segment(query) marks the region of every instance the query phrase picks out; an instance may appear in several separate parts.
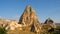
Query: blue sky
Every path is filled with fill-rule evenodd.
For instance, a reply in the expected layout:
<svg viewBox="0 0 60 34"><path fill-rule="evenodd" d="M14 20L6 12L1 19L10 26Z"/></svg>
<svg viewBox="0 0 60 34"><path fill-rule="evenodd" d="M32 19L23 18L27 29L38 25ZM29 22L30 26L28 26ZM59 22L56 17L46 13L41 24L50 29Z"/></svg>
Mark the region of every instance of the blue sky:
<svg viewBox="0 0 60 34"><path fill-rule="evenodd" d="M4 18L9 19L18 20L23 12L25 8L27 5L31 5L36 11L39 21L43 22L48 18L50 17L54 22L60 23L60 0L0 0L0 18Z"/></svg>

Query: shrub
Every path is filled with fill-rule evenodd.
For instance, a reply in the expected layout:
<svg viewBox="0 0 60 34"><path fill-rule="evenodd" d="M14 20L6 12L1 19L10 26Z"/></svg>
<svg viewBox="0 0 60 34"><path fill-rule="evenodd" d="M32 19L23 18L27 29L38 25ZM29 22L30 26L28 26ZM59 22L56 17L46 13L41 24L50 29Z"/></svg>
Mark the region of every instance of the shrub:
<svg viewBox="0 0 60 34"><path fill-rule="evenodd" d="M0 34L7 34L7 30L4 29L6 28L1 28L0 26Z"/></svg>

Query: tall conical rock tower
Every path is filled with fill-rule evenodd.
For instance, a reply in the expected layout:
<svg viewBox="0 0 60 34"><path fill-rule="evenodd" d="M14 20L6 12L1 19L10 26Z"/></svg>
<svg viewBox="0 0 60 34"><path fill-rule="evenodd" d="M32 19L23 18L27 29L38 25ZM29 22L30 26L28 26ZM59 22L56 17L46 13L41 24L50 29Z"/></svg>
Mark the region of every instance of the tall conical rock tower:
<svg viewBox="0 0 60 34"><path fill-rule="evenodd" d="M31 31L33 31L33 28L35 28L34 31L36 31L40 29L40 22L38 21L36 13L34 9L29 5L27 6L26 6L25 10L19 20L19 24L22 24L26 26L27 28L27 26L30 27ZM34 27L32 27L33 25Z"/></svg>

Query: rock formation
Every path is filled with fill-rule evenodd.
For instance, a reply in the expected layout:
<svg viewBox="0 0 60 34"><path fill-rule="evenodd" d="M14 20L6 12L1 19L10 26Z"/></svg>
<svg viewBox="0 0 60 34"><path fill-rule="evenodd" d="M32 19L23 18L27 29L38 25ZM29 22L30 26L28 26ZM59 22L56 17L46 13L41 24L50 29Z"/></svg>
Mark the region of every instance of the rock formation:
<svg viewBox="0 0 60 34"><path fill-rule="evenodd" d="M6 30L14 30L18 28L21 30L22 25L17 23L19 22L15 20L4 19L0 19L0 26L4 27Z"/></svg>
<svg viewBox="0 0 60 34"><path fill-rule="evenodd" d="M27 27L30 27L30 28L32 32L34 30L34 31L39 32L37 31L41 29L40 26L40 22L38 21L36 13L34 9L29 5L27 6L26 6L25 10L19 20L19 24L22 24ZM30 26L35 26L33 27ZM33 29L33 28L34 28L34 29Z"/></svg>
<svg viewBox="0 0 60 34"><path fill-rule="evenodd" d="M49 17L45 22L45 24L50 24L54 23L53 20L52 21Z"/></svg>
<svg viewBox="0 0 60 34"><path fill-rule="evenodd" d="M45 24L49 24L52 28L56 28L56 26L53 20L49 18L45 21L44 25Z"/></svg>
<svg viewBox="0 0 60 34"><path fill-rule="evenodd" d="M17 29L22 30L27 30L33 32L40 32L41 31L40 28L41 30L40 23L39 21L38 21L36 13L34 9L29 5L27 6L26 7L26 8L19 20L19 22L14 20L4 19L0 19L0 25L1 23L2 27L6 27L4 28L8 30L13 30Z"/></svg>
<svg viewBox="0 0 60 34"><path fill-rule="evenodd" d="M48 31L52 31L50 32L54 31L55 27L56 29L56 25L52 19L48 18L43 25L42 28Z"/></svg>
<svg viewBox="0 0 60 34"><path fill-rule="evenodd" d="M46 20L44 24L41 24L38 20L35 10L29 5L27 6L26 7L24 11L19 20L19 22L14 20L2 19L0 19L0 25L3 25L1 26L8 30L17 30L15 29L26 31L24 30L34 32L38 33L48 31L49 30L50 31L55 28L56 28L56 26L54 22L54 21L49 18Z"/></svg>

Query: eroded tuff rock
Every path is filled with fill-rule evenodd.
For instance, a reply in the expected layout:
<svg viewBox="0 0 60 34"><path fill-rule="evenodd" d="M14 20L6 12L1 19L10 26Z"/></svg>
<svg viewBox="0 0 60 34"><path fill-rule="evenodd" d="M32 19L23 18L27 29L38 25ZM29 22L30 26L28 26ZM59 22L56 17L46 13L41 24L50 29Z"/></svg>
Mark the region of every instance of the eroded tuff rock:
<svg viewBox="0 0 60 34"><path fill-rule="evenodd" d="M32 23L34 21L32 20L37 20L37 16L34 9L29 5L27 6L26 6L25 10L20 18L19 23L20 24L27 25Z"/></svg>
<svg viewBox="0 0 60 34"><path fill-rule="evenodd" d="M19 22L14 20L4 19L0 19L0 25L3 25L1 26L6 28L4 29L11 30L17 30L15 29L23 30L27 30L33 32L40 32L41 31L40 28L41 30L40 23L39 21L38 21L36 13L34 9L29 5L27 6L26 7L26 8L19 20ZM19 24L18 25L18 23L19 23Z"/></svg>
<svg viewBox="0 0 60 34"><path fill-rule="evenodd" d="M46 31L52 31L50 32L54 31L55 27L56 29L56 25L52 19L48 18L42 26L41 29L42 27L42 31L44 29Z"/></svg>
<svg viewBox="0 0 60 34"><path fill-rule="evenodd" d="M40 22L38 21L36 13L34 9L29 5L27 6L26 6L25 10L19 20L19 24L21 24L25 25L25 26L30 28L30 31L34 31L39 32L41 28L40 26Z"/></svg>
<svg viewBox="0 0 60 34"><path fill-rule="evenodd" d="M18 24L18 21L14 20L6 19L0 19L0 26L4 27L6 30L13 30L17 29L22 30L22 26L24 25Z"/></svg>
<svg viewBox="0 0 60 34"><path fill-rule="evenodd" d="M44 24L49 24L52 28L56 28L56 25L52 19L48 18L45 22Z"/></svg>
<svg viewBox="0 0 60 34"><path fill-rule="evenodd" d="M49 18L47 20L46 18L45 24L51 24L55 22Z"/></svg>

